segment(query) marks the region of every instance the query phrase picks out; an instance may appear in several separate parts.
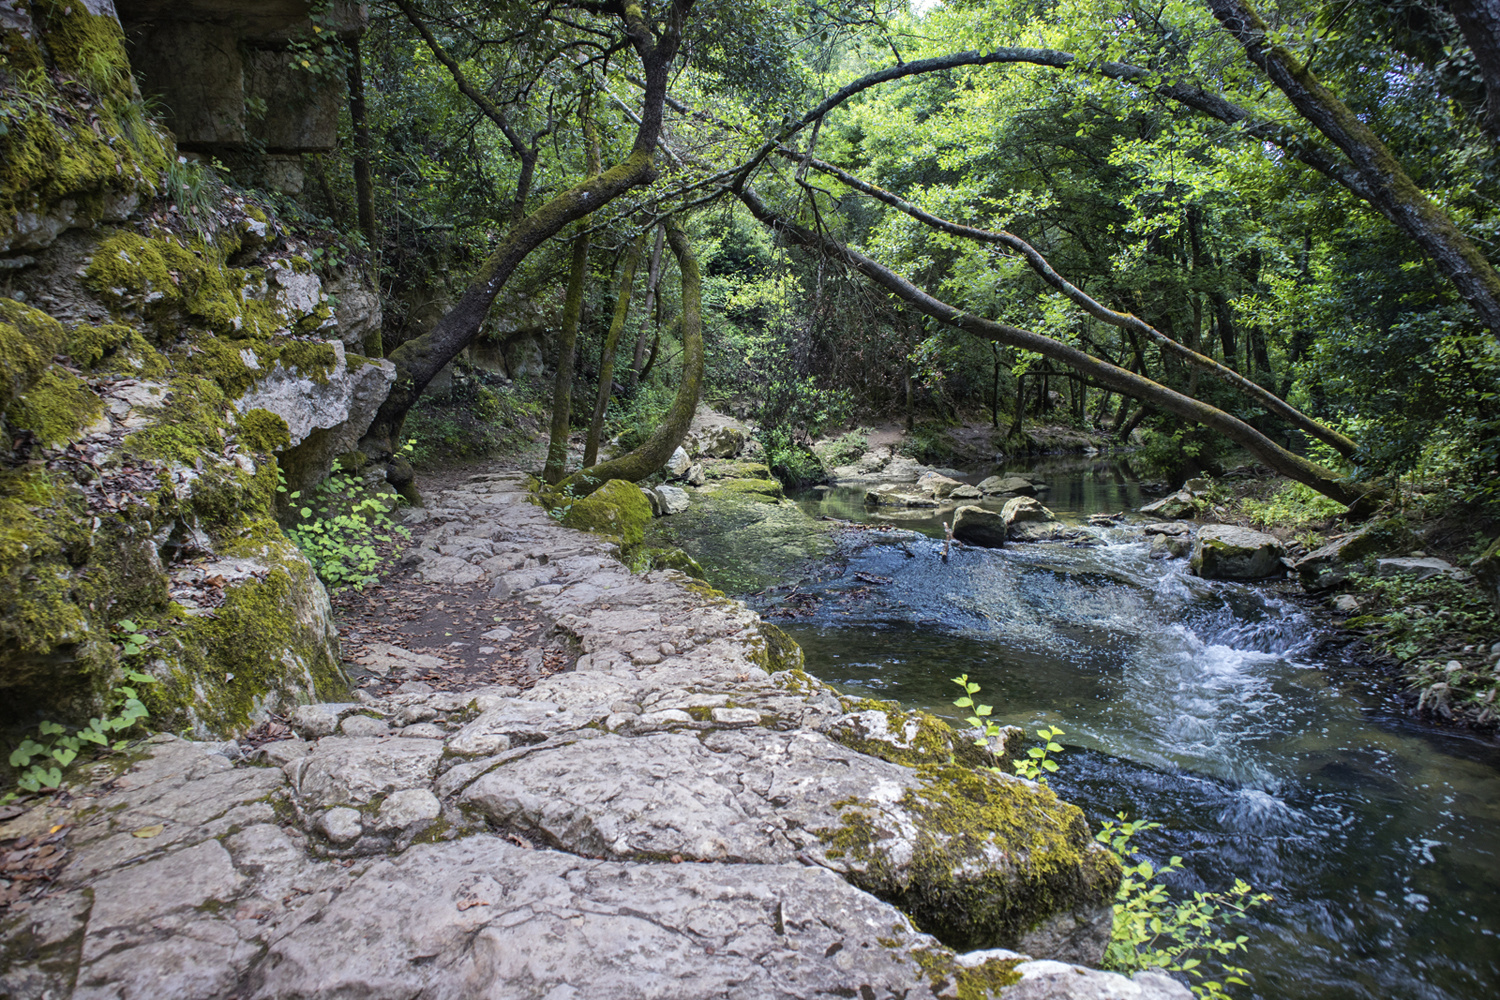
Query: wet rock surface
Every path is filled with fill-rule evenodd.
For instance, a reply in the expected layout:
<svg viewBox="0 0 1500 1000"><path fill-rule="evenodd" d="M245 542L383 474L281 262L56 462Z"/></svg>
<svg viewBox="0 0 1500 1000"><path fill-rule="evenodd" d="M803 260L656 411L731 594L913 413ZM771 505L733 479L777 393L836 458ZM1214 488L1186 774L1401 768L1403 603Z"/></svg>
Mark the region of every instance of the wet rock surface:
<svg viewBox="0 0 1500 1000"><path fill-rule="evenodd" d="M67 860L50 893L4 914L0 993L23 997L665 997L976 996L974 982L993 984L992 996L1185 999L1186 989L1162 977L1127 978L1062 963L1098 960L1117 871L1091 847L1080 814L1041 788L959 763L906 764L857 750L836 741L851 716L882 709L846 698L800 671L800 653L744 606L667 569L636 575L613 557L613 541L563 528L527 500L517 474L480 475L432 503L413 572L442 581L466 565L545 617L574 650L573 669L539 676L528 690L502 684L447 691L401 677L399 646L383 652L397 664L352 701L300 707L276 740L254 747L156 736L136 747L127 763L99 767L68 803L49 806L41 824L69 827ZM925 929L967 948L1019 947L1031 953L955 951Z"/></svg>

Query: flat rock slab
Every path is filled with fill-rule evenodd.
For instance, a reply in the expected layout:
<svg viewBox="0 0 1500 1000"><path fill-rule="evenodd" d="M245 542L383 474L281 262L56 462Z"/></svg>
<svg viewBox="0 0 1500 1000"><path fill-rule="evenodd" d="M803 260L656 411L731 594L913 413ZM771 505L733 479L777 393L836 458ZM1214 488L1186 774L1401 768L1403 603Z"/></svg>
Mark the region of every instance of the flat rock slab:
<svg viewBox="0 0 1500 1000"><path fill-rule="evenodd" d="M883 898L900 899L922 926L980 947L1026 945L1048 916L1028 901L1047 883L1049 912L1069 914L1084 932L1077 942L1055 941L1049 953L1094 957L1100 923L1108 925L1110 860L1095 855L1078 810L1060 804L1050 792L1016 779L952 768L930 773L878 760L808 730L784 733L752 728L705 733L663 733L632 738L609 736L552 746L514 757L473 781L459 797L462 804L482 812L499 828L517 830L563 850L588 856L786 864L801 861L837 871ZM949 798L953 771L965 771L970 782L960 803ZM983 902L1002 898L1009 904L997 910ZM1099 862L1097 878L1088 877L1092 861Z"/></svg>
<svg viewBox="0 0 1500 1000"><path fill-rule="evenodd" d="M399 859L374 866L324 911L322 919L277 941L255 971L247 996L269 1000L327 996L460 1000L481 997L623 1000L808 998L916 995L931 988L913 952L940 948L890 908L817 867L698 864L625 865L543 850L525 851L493 836L479 835L458 842L415 847Z"/></svg>

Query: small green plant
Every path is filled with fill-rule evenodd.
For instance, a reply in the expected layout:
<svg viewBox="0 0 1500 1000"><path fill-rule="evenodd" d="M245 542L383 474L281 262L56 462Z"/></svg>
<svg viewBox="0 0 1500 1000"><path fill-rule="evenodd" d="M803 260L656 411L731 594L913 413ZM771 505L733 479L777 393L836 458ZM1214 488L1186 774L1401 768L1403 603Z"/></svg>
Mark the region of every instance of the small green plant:
<svg viewBox="0 0 1500 1000"><path fill-rule="evenodd" d="M1120 812L1118 824L1108 820L1095 837L1119 858L1124 874L1116 896L1112 936L1102 964L1107 968L1127 973L1152 969L1186 973L1197 981L1191 984L1195 996L1212 1000L1228 997L1227 985L1246 985L1247 969L1227 963L1226 958L1245 949L1246 936L1223 937L1223 928L1273 898L1268 894L1255 894L1247 883L1237 878L1230 891L1213 893L1194 892L1192 899L1173 903L1161 876L1182 869L1183 859L1174 855L1165 866L1156 867L1131 846L1131 838L1142 830L1159 828L1160 824L1128 819ZM1199 954L1216 957L1223 979L1205 979Z"/></svg>
<svg viewBox="0 0 1500 1000"><path fill-rule="evenodd" d="M126 665L121 672L121 681L111 690L106 711L77 730L49 720L39 724L37 738L27 737L9 755L9 765L19 771L16 783L19 790L32 793L61 788L65 770L89 747L121 750L127 742L119 737L150 715L139 697L138 686L155 682L151 676ZM116 625L113 634L122 658L129 660L141 655L151 643L151 639L140 631L134 622L125 619ZM16 790L0 798L0 804L16 797Z"/></svg>
<svg viewBox="0 0 1500 1000"><path fill-rule="evenodd" d="M1246 985L1247 969L1225 963L1224 958L1244 949L1248 938L1242 935L1230 940L1222 935L1224 926L1273 898L1268 894L1257 894L1240 878L1228 892L1210 893L1195 892L1192 899L1172 903L1167 886L1158 880L1165 874L1183 869L1183 859L1175 856L1159 869L1132 848L1130 839L1141 830L1160 829L1160 824L1140 820L1130 821L1120 812L1118 820L1105 822L1095 839L1113 852L1121 864L1123 877L1115 898L1112 938L1105 955L1104 967L1127 973L1155 969L1184 973L1199 981L1190 984L1195 995L1206 1000L1229 1000L1225 985ZM1046 773L1060 770L1050 755L1064 750L1055 740L1065 732L1053 725L1036 731L1043 744L1029 749L1027 757L1013 762L1017 775L1046 784ZM1002 731L992 717L993 707L974 700L981 688L965 674L951 680L965 691L953 704L971 712L966 721L982 732L976 743L983 746ZM1200 954L1217 958L1223 979L1205 979Z"/></svg>
<svg viewBox="0 0 1500 1000"><path fill-rule="evenodd" d="M175 205L180 215L203 237L211 236L217 228L215 206L220 194L220 185L211 171L200 164L179 156L168 168L165 175L165 197Z"/></svg>
<svg viewBox="0 0 1500 1000"><path fill-rule="evenodd" d="M1047 773L1056 773L1060 767L1049 755L1062 752L1064 748L1054 740L1065 732L1056 727L1035 730L1042 741L1042 745L1029 748L1026 757L1012 761L1016 775L1043 784L1047 783ZM969 680L967 673L951 680L965 690L965 694L952 703L957 707L970 710L972 714L965 721L981 731L981 737L975 741L977 745L987 746L990 740L1000 735L1001 727L991 718L994 707L975 702L974 697L980 690L980 685Z"/></svg>
<svg viewBox="0 0 1500 1000"><path fill-rule="evenodd" d="M377 570L383 557L378 545L411 538L409 529L397 524L390 518L386 500L365 494L364 483L352 473L340 472L330 476L317 487L310 504L297 507L299 521L285 533L305 555L325 585L332 589L347 587L361 589L378 578ZM301 500L301 490L286 494L294 502ZM401 452L408 453L414 442L409 441Z"/></svg>
<svg viewBox="0 0 1500 1000"><path fill-rule="evenodd" d="M584 497L576 492L576 484L570 482L565 486L560 495L567 502L559 503L549 508L547 512L550 517L559 522L563 521L574 504ZM593 482L588 477L584 477L584 482Z"/></svg>
<svg viewBox="0 0 1500 1000"><path fill-rule="evenodd" d="M835 439L818 445L814 450L816 455L825 467L832 468L850 464L859 459L868 449L868 433L862 429L847 432Z"/></svg>

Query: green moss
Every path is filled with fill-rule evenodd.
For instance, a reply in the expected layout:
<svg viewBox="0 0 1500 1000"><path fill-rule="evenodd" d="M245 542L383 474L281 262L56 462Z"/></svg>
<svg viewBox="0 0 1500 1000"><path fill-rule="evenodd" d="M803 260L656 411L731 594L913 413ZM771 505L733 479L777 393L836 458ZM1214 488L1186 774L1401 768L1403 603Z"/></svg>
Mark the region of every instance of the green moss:
<svg viewBox="0 0 1500 1000"><path fill-rule="evenodd" d="M27 99L11 103L4 134L0 136L0 238L14 233L19 212L49 213L66 198L74 202L70 213L77 222L97 221L111 202L137 191L152 193L171 159L168 139L147 121L134 95L118 23L112 18L88 14L80 5L45 0L32 8L43 15L45 40L57 69L80 80L92 93L92 101L81 105L74 94L59 95L44 67L41 50L14 31L5 32L6 68L19 75L5 86L19 85L29 91Z"/></svg>
<svg viewBox="0 0 1500 1000"><path fill-rule="evenodd" d="M319 384L326 384L337 365L337 356L334 346L326 341L291 341L281 347L278 358L281 364L288 369L294 369Z"/></svg>
<svg viewBox="0 0 1500 1000"><path fill-rule="evenodd" d="M89 13L82 4L68 0L33 0L32 9L43 21L46 47L59 70L79 80L97 94L114 96L127 99L131 96L130 69L122 27L114 17Z"/></svg>
<svg viewBox="0 0 1500 1000"><path fill-rule="evenodd" d="M909 878L898 872L878 845L885 834L878 825L878 813L859 801L841 804L840 827L816 831L833 856L856 862L848 877L854 884L897 905L923 929L957 950L1011 946L1054 914L1082 908L1098 909L1109 905L1120 880L1119 861L1093 844L1080 810L1057 799L1050 789L953 764L928 764L917 769L921 784L907 791L899 805L917 822Z"/></svg>
<svg viewBox="0 0 1500 1000"><path fill-rule="evenodd" d="M30 388L51 367L53 356L64 349L66 335L58 322L47 314L9 298L0 298L0 412L4 411L19 396Z"/></svg>
<svg viewBox="0 0 1500 1000"><path fill-rule="evenodd" d="M67 350L69 355L85 368L93 368L109 354L129 341L135 329L125 324L106 324L102 326L79 325L68 335Z"/></svg>
<svg viewBox="0 0 1500 1000"><path fill-rule="evenodd" d="M219 249L198 238L186 245L164 232L149 238L133 232L119 232L100 242L86 270L86 283L117 310L134 310L161 326L165 334L172 331L167 321L180 312L224 336L265 336L277 327L262 327L267 318L253 310L247 310L242 298L243 273L227 266Z"/></svg>
<svg viewBox="0 0 1500 1000"><path fill-rule="evenodd" d="M632 561L633 570L643 572L653 569L674 569L696 579L703 580L705 576L702 567L690 556L679 548L646 547L636 552Z"/></svg>
<svg viewBox="0 0 1500 1000"><path fill-rule="evenodd" d="M757 462L726 460L711 460L704 463L707 480L722 480L743 479L766 480L774 478L770 469L766 464Z"/></svg>
<svg viewBox="0 0 1500 1000"><path fill-rule="evenodd" d="M97 420L102 410L102 402L81 378L58 366L54 366L41 375L30 389L12 404L5 414L12 430L22 429L31 430L44 445L53 446L64 444L77 438L79 430Z"/></svg>
<svg viewBox="0 0 1500 1000"><path fill-rule="evenodd" d="M910 767L956 760L968 767L988 766L993 762L987 751L957 734L947 722L927 712L919 710L903 711L897 703L870 699L844 699L845 711L852 714L873 711L885 717L886 733L866 731L854 719L828 731L827 735L838 743L858 752Z"/></svg>
<svg viewBox="0 0 1500 1000"><path fill-rule="evenodd" d="M754 663L769 673L801 669L806 661L802 649L785 631L774 625L762 621L757 624L757 634L749 640L747 652Z"/></svg>
<svg viewBox="0 0 1500 1000"><path fill-rule="evenodd" d="M221 734L239 733L250 727L263 709L294 690L309 690L318 698L331 701L347 695L347 684L334 654L315 631L294 623L292 610L298 601L305 601L316 585L310 569L284 538L255 554L270 567L263 579L248 578L225 588L223 605L209 614L193 615L177 609L162 640L172 664L143 695L155 723L176 729L190 727Z"/></svg>
<svg viewBox="0 0 1500 1000"><path fill-rule="evenodd" d="M274 452L290 443L290 430L284 418L265 409L256 408L250 410L239 418L237 434L240 441L252 450L264 454Z"/></svg>
<svg viewBox="0 0 1500 1000"><path fill-rule="evenodd" d="M153 458L193 466L208 453L222 451L227 434L223 416L226 404L224 394L215 382L202 376L184 375L172 381L170 391L153 424L126 437L124 444L127 452L140 458Z"/></svg>
<svg viewBox="0 0 1500 1000"><path fill-rule="evenodd" d="M636 484L621 480L610 480L588 496L572 503L562 521L567 526L598 533L620 537L626 549L642 543L645 527L652 519L651 508L643 492Z"/></svg>
<svg viewBox="0 0 1500 1000"><path fill-rule="evenodd" d="M1003 989L1020 981L1022 977L1014 968L1024 959L1005 959L991 958L973 966L965 966L956 961L951 952L919 948L910 953L928 981L934 996L952 997L956 1000L991 1000L1000 996ZM894 948L897 942L893 940L886 946Z"/></svg>
<svg viewBox="0 0 1500 1000"><path fill-rule="evenodd" d="M719 482L714 492L730 493L769 503L777 502L785 497L784 489L779 481L772 479L736 479Z"/></svg>

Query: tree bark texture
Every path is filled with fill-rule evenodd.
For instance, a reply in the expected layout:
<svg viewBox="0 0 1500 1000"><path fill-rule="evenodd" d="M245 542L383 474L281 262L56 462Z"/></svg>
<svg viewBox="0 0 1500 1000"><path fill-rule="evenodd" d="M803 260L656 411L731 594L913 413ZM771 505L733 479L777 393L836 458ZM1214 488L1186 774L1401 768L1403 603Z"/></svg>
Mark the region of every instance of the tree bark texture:
<svg viewBox="0 0 1500 1000"><path fill-rule="evenodd" d="M355 36L347 40L349 62L347 70L351 123L353 128L355 152L353 167L359 228L372 255L376 252L376 223L374 205L374 190L371 169L371 140L367 111L362 64L362 54L359 39Z"/></svg>
<svg viewBox="0 0 1500 1000"><path fill-rule="evenodd" d="M575 473L559 484L560 489L572 484L585 484L594 489L613 478L637 482L660 469L685 438L696 410L702 386L705 362L701 309L701 274L686 235L675 217L670 217L665 224L666 240L679 264L682 288L682 308L679 315L683 350L682 380L672 406L660 425L642 445L625 455Z"/></svg>
<svg viewBox="0 0 1500 1000"><path fill-rule="evenodd" d="M1486 90L1485 125L1492 138L1500 141L1500 6L1493 0L1448 0L1448 6L1473 54L1482 74Z"/></svg>
<svg viewBox="0 0 1500 1000"><path fill-rule="evenodd" d="M1208 404L1182 394L1049 337L968 314L940 300L888 268L824 234L815 233L778 215L748 186L737 194L754 216L794 242L816 252L827 253L843 261L913 307L942 322L982 338L1037 353L1069 367L1118 392L1127 393L1152 406L1216 430L1247 449L1267 466L1340 502L1351 505L1369 490L1342 480L1336 473L1286 450L1243 421Z"/></svg>
<svg viewBox="0 0 1500 1000"><path fill-rule="evenodd" d="M614 315L601 352L598 393L588 431L583 459L584 468L596 463L605 414L612 391L617 348L628 318L635 276L647 233L643 230L627 256L623 271Z"/></svg>
<svg viewBox="0 0 1500 1000"><path fill-rule="evenodd" d="M1250 60L1264 71L1304 118L1335 144L1351 161L1367 189L1370 203L1418 244L1455 287L1492 334L1500 340L1500 276L1474 244L1458 228L1446 213L1426 196L1374 132L1287 50L1268 41L1268 28L1253 8L1242 0L1204 0L1224 28L1243 46Z"/></svg>

